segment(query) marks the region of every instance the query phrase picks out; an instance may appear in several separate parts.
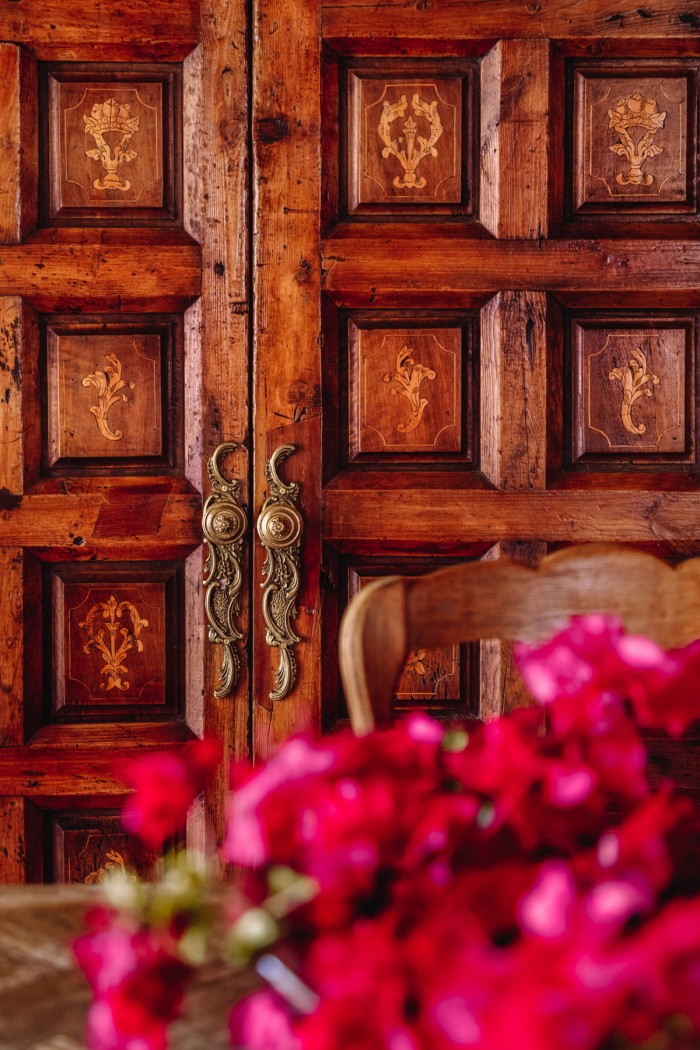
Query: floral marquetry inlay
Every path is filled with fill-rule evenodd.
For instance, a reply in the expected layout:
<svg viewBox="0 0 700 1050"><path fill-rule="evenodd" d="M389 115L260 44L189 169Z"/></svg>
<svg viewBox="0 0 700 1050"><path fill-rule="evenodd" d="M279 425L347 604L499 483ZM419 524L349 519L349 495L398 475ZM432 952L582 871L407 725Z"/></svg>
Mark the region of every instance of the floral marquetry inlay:
<svg viewBox="0 0 700 1050"><path fill-rule="evenodd" d="M82 460L133 456L152 457L162 455L165 446L162 417L163 341L156 333L103 334L99 332L83 334L51 329L47 332L47 356L49 465L65 460Z"/></svg>
<svg viewBox="0 0 700 1050"><path fill-rule="evenodd" d="M436 99L428 103L415 92L411 104L414 115L427 121L429 134L428 138L418 135L418 126L412 115L402 125L403 135L393 139L391 125L397 118L404 118L408 103L405 93L396 103L384 102L378 132L384 146L382 153L383 158L395 157L403 167L404 174L395 176L392 184L398 189L406 187L421 190L426 186L426 178L416 175L416 170L421 161L427 156L438 157L438 152L435 145L442 134L443 129L438 112L438 103Z"/></svg>
<svg viewBox="0 0 700 1050"><path fill-rule="evenodd" d="M95 417L98 430L107 440L115 441L123 439L123 430L112 431L107 420L108 411L116 402L121 401L128 402L128 396L124 388L134 390L136 384L122 380L122 366L121 362L116 354L106 355L107 364L103 370L98 370L85 376L81 382L84 387L92 386L96 389L98 396L98 406L90 406L90 411Z"/></svg>
<svg viewBox="0 0 700 1050"><path fill-rule="evenodd" d="M348 385L351 457L366 453L457 452L462 448L462 331L456 328L434 329L411 329L357 328L351 326L350 336Z"/></svg>
<svg viewBox="0 0 700 1050"><path fill-rule="evenodd" d="M664 125L667 112L659 112L656 100L646 99L637 92L627 98L621 98L614 109L608 111L609 125L617 134L620 140L609 147L611 151L626 159L630 166L627 172L618 172L614 179L620 186L633 185L651 186L654 181L654 175L648 172L644 174L641 169L647 159L652 158L663 152L664 147L653 143L654 137ZM634 138L635 129L641 129L641 137Z"/></svg>
<svg viewBox="0 0 700 1050"><path fill-rule="evenodd" d="M49 150L51 214L55 216L68 215L75 209L163 209L168 203L166 199L165 172L170 162L165 153L167 138L164 134L164 119L170 119L164 112L164 80L119 81L74 79L67 74L57 73L49 76Z"/></svg>
<svg viewBox="0 0 700 1050"><path fill-rule="evenodd" d="M463 80L459 77L436 77L416 78L381 77L367 71L350 71L348 82L348 208L351 213L365 205L403 208L418 205L457 205L463 202L463 178L468 174L462 171Z"/></svg>
<svg viewBox="0 0 700 1050"><path fill-rule="evenodd" d="M148 620L140 617L137 608L129 601L117 601L114 595L110 595L107 601L99 602L91 607L85 618L79 625L87 634L89 639L83 647L85 654L93 651L98 654L103 664L99 672L107 677L100 685L101 689L107 691L112 689L127 690L130 684L126 677L128 670L125 662L130 651L142 652L144 647L140 635L142 630L148 626Z"/></svg>
<svg viewBox="0 0 700 1050"><path fill-rule="evenodd" d="M105 174L93 180L93 188L100 190L116 189L126 193L132 185L128 179L121 177L120 172L123 165L135 159L138 155L137 151L130 147L132 136L139 131L141 115L132 115L130 105L121 103L111 96L102 103L97 102L93 105L90 114L83 114L85 133L94 139L94 148L86 149L86 156L101 162ZM119 132L118 140L111 146L108 140L108 132Z"/></svg>
<svg viewBox="0 0 700 1050"><path fill-rule="evenodd" d="M692 451L693 376L692 371L692 333L689 325L641 328L608 326L594 322L575 322L572 331L573 384L572 396L574 429L573 438L574 461L591 459L624 461L629 465L656 460L685 462Z"/></svg>
<svg viewBox="0 0 700 1050"><path fill-rule="evenodd" d="M118 850L106 850L104 864L97 869L90 872L81 880L85 884L92 885L108 883L114 879L130 882L138 882L137 876L132 872L128 870L124 858Z"/></svg>
<svg viewBox="0 0 700 1050"><path fill-rule="evenodd" d="M391 391L393 395L401 394L408 399L411 410L411 420L407 423L398 423L396 429L402 433L410 433L417 429L422 420L424 411L429 403L428 399L420 396L420 388L424 379L433 380L437 378L435 370L414 361L411 355L415 352L404 345L397 355L394 371L387 372L382 377L383 383L395 383Z"/></svg>
<svg viewBox="0 0 700 1050"><path fill-rule="evenodd" d="M414 709L441 710L456 714L464 711L469 702L469 694L468 651L462 652L459 644L433 648L420 648L409 651L395 690L396 707L406 710ZM351 597L377 578L376 571L358 566L350 569L349 590ZM414 575L415 570L413 564L399 562L386 566L386 574Z"/></svg>
<svg viewBox="0 0 700 1050"><path fill-rule="evenodd" d="M688 144L694 142L694 97L687 72L670 70L668 75L652 75L641 68L624 76L614 74L611 65L589 63L577 70L574 80L573 177L573 211L596 211L621 209L621 213L650 209L657 211L689 211L694 209L694 158L690 162Z"/></svg>
<svg viewBox="0 0 700 1050"><path fill-rule="evenodd" d="M115 706L126 714L142 705L158 705L161 709L174 701L178 686L174 679L169 694L166 684L173 672L172 637L166 596L174 594L171 583L146 579L139 583L116 579L98 583L84 583L72 577L87 574L83 567L72 570L61 570L54 582L55 591L53 604L55 661L54 674L55 704L67 716L72 708L80 708L83 719L93 709ZM141 569L146 577L149 569Z"/></svg>
<svg viewBox="0 0 700 1050"><path fill-rule="evenodd" d="M105 885L114 880L133 883L162 876L163 861L156 851L142 843L138 836L130 836L124 830L119 816L105 813L66 813L50 816L49 825L53 858L51 874L54 882L94 885Z"/></svg>
<svg viewBox="0 0 700 1050"><path fill-rule="evenodd" d="M659 377L646 371L646 357L638 346L631 353L630 359L626 366L614 368L609 375L610 381L619 380L623 388L621 411L621 419L626 430L634 434L644 434L647 426L643 423L635 425L631 417L631 410L636 400L643 396L651 397L653 393L653 386L659 386Z"/></svg>

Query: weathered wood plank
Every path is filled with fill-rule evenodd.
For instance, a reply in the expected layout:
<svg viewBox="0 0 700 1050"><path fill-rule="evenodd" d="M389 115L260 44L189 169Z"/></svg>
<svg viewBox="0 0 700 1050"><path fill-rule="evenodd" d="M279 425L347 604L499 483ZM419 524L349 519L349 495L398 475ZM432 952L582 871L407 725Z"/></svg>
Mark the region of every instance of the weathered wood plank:
<svg viewBox="0 0 700 1050"><path fill-rule="evenodd" d="M22 744L23 740L23 677L24 655L23 600L23 561L21 548L0 548L0 747Z"/></svg>
<svg viewBox="0 0 700 1050"><path fill-rule="evenodd" d="M201 543L201 499L195 494L149 492L146 487L132 488L104 486L103 493L26 496L0 495L0 544L21 546L48 553L50 548L62 549L62 555L84 559L92 557L117 557L117 551L130 552L132 557L165 558L190 551Z"/></svg>
<svg viewBox="0 0 700 1050"><path fill-rule="evenodd" d="M547 172L548 160L549 74L549 42L537 40L501 40L481 62L481 97L482 119L480 218L485 227L497 238L538 238L548 236Z"/></svg>
<svg viewBox="0 0 700 1050"><path fill-rule="evenodd" d="M590 302L601 303L601 296L637 296L644 307L668 305L682 293L682 305L700 305L697 275L700 268L700 241L608 240L530 242L526 241L484 241L444 236L434 227L397 230L387 227L381 240L366 237L329 239L324 243L325 290L340 307L400 307L409 296L412 306L462 306L466 297L507 288L561 292L570 296L588 292Z"/></svg>
<svg viewBox="0 0 700 1050"><path fill-rule="evenodd" d="M546 438L547 372L546 317L546 295L541 292L516 292L500 292L483 308L481 322L481 462L482 472L495 487L510 491L530 491L544 488L546 483Z"/></svg>
<svg viewBox="0 0 700 1050"><path fill-rule="evenodd" d="M503 292L492 299L481 311L481 469L495 487L507 491L530 492L544 489L546 485L547 407L547 304L545 292ZM479 713L484 719L530 703L513 663L512 642L501 639L490 639L480 642L479 671ZM508 558L533 566L547 552L545 543L498 542L487 553L485 560Z"/></svg>
<svg viewBox="0 0 700 1050"><path fill-rule="evenodd" d="M4 893L4 886L25 882L25 865L26 859L25 836L24 805L23 798L16 797L0 797L0 827L2 827L2 836L0 840L0 894Z"/></svg>
<svg viewBox="0 0 700 1050"><path fill-rule="evenodd" d="M100 239L98 243L83 240L73 230L75 238L72 243L66 243L65 237L56 238L53 244L45 236L24 244L0 248L0 296L25 296L36 309L49 311L70 309L85 312L93 309L166 311L182 309L200 293L200 247L191 243L169 244L156 240L146 248L131 238L131 231L122 232L122 244L114 243L113 238Z"/></svg>
<svg viewBox="0 0 700 1050"><path fill-rule="evenodd" d="M0 47L0 82L2 86L0 97L0 138L3 148L3 176L0 182L0 243L7 244L18 243L27 236L36 225L37 206L38 152L38 104L36 63L26 50L4 42Z"/></svg>
<svg viewBox="0 0 700 1050"><path fill-rule="evenodd" d="M160 734L160 739L146 738L142 740L128 739L124 746L115 751L113 731L111 746L107 740L100 747L77 736L74 744L55 747L31 744L23 747L8 747L0 749L0 797L19 794L26 797L55 797L67 796L73 799L114 795L123 797L125 793L125 782L120 770L122 764L149 751L174 751L183 746L182 742L167 740L165 732Z"/></svg>
<svg viewBox="0 0 700 1050"><path fill-rule="evenodd" d="M185 331L186 383L186 474L192 484L206 497L211 490L206 465L220 442L235 441L239 446L223 465L225 473L240 480L240 504L250 506L248 445L249 387L248 202L248 88L246 3L241 0L203 0L201 7L201 43L184 63L184 137L185 228L202 246L202 297L187 311ZM190 843L216 859L224 834L229 760L243 758L249 751L249 672L243 642L239 680L233 696L215 698L221 660L220 647L209 642L202 601L202 553L195 551L188 560L186 581L189 723L194 732L211 734L221 741L225 757L216 780L206 792L205 807L190 823L188 835ZM246 551L243 569L244 585L237 622L246 640L249 636L249 557Z"/></svg>
<svg viewBox="0 0 700 1050"><path fill-rule="evenodd" d="M328 488L324 495L324 537L345 549L378 548L459 551L464 544L480 541L536 540L573 543L594 541L669 544L680 553L700 553L697 524L700 519L700 495L694 492L594 491L501 492L421 487L402 490Z"/></svg>
<svg viewBox="0 0 700 1050"><path fill-rule="evenodd" d="M0 491L6 493L22 493L24 486L24 437L23 414L22 363L22 301L16 297L5 297L0 300Z"/></svg>
<svg viewBox="0 0 700 1050"><path fill-rule="evenodd" d="M522 3L517 0L434 0L429 3L407 3L403 0L332 0L323 6L323 37L348 46L354 41L392 39L398 47L411 41L462 40L467 36L470 40L530 37L575 38L580 37L639 38L644 39L675 38L696 41L700 22L700 4L692 0L661 0L641 8L637 0L546 0L540 3Z"/></svg>
<svg viewBox="0 0 700 1050"><path fill-rule="evenodd" d="M199 0L159 0L156 5L147 0L131 0L127 3L106 4L98 0L25 0L20 3L4 1L0 7L0 39L25 45L41 60L133 61L182 60L197 43L199 32Z"/></svg>
<svg viewBox="0 0 700 1050"><path fill-rule="evenodd" d="M319 513L321 377L320 331L320 124L321 102L319 5L305 4L302 18L299 5L271 0L256 0L253 11L256 59L253 78L254 192L253 230L255 289L255 505L262 506L268 487L264 472L266 458L281 444L293 443L298 449L283 465L285 480L301 481L301 510L305 523L303 538L303 570L294 629L302 640L294 647L298 660L297 684L286 699L274 704L268 697L273 688L280 652L265 643L266 628L258 598L253 615L255 697L253 731L255 751L261 755L290 734L320 726L321 693L320 598L320 517ZM256 592L262 577L264 549L256 543L253 578Z"/></svg>

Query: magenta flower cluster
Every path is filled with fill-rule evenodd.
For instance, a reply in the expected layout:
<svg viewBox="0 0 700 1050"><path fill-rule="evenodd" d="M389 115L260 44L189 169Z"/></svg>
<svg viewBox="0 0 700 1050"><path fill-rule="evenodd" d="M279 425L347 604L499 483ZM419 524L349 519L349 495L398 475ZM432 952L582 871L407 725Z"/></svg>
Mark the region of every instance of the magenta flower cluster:
<svg viewBox="0 0 700 1050"><path fill-rule="evenodd" d="M248 869L246 893L256 924L239 907L234 932L258 930L248 948L272 983L233 1007L230 1042L242 1050L498 1050L599 1050L645 1044L666 1048L700 1046L700 816L695 801L663 778L650 783L647 750L638 726L679 737L700 714L700 643L668 653L647 639L625 635L616 621L599 615L580 618L543 646L518 646L515 659L537 705L490 722L446 726L419 714L361 740L345 735L317 741L290 739L262 769L235 771L224 857ZM78 954L95 990L95 1015L110 1038L98 1036L94 1019L90 1047L98 1050L161 1050L190 970L177 971L179 933L142 924L127 945L119 914L114 911L110 923L79 941ZM282 873L298 873L308 890L284 910L272 888ZM119 1003L143 982L141 1042L134 1041L135 1007L125 1030ZM148 827L148 778L141 776L129 809ZM104 936L114 937L117 966Z"/></svg>

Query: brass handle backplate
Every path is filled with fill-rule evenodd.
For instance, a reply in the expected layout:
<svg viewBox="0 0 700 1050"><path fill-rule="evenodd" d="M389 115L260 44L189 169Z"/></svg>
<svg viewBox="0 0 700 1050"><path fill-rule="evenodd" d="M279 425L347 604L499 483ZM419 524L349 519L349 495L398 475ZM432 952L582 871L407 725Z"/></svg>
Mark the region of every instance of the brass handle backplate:
<svg viewBox="0 0 700 1050"><path fill-rule="evenodd" d="M281 700L289 694L296 682L297 668L293 647L300 639L292 628L291 622L297 614L296 600L300 586L300 563L303 520L297 506L300 488L299 483L282 483L277 471L279 464L297 449L295 445L282 445L276 449L266 465L265 472L269 487L269 494L260 512L257 522L257 532L267 552L264 568L262 611L267 629L266 638L267 645L280 649L280 661L276 675L275 688L269 695L271 700Z"/></svg>
<svg viewBox="0 0 700 1050"><path fill-rule="evenodd" d="M247 517L238 502L240 486L238 479L224 477L221 471L220 459L237 448L236 442L225 442L217 447L208 464L208 472L213 491L204 504L202 524L204 539L208 549L204 583L206 588L205 607L209 625L209 640L222 646L223 652L219 685L214 694L218 699L232 695L238 681L240 672L240 656L236 644L244 639L237 622L240 612L239 597L242 585L243 539L248 527Z"/></svg>

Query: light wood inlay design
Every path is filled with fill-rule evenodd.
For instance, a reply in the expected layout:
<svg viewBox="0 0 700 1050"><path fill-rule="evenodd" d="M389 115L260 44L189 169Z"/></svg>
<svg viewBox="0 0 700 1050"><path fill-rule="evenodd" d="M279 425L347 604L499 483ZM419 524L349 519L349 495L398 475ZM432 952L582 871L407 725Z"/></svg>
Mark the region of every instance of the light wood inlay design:
<svg viewBox="0 0 700 1050"><path fill-rule="evenodd" d="M51 213L58 216L64 209L95 208L109 210L116 208L162 208L165 203L164 171L167 162L164 154L163 83L156 81L123 82L115 81L66 80L62 74L49 76L49 148Z"/></svg>
<svg viewBox="0 0 700 1050"><path fill-rule="evenodd" d="M574 323L572 336L574 431L574 460L624 457L629 464L657 459L685 461L692 450L690 421L687 408L692 402L693 371L688 372L689 348L689 325L674 327L615 327L610 324Z"/></svg>
<svg viewBox="0 0 700 1050"><path fill-rule="evenodd" d="M647 431L644 423L635 424L632 419L631 411L635 401L643 396L652 397L653 393L652 386L659 386L660 379L654 374L646 371L646 356L638 346L632 351L627 365L614 368L609 375L610 381L619 380L622 385L622 401L620 413L623 425L628 432L635 434L643 434Z"/></svg>
<svg viewBox="0 0 700 1050"><path fill-rule="evenodd" d="M349 370L348 393L350 412L350 458L366 453L457 452L462 448L462 390L461 373L462 333L459 328L429 329L358 328L351 322L349 337Z"/></svg>
<svg viewBox="0 0 700 1050"><path fill-rule="evenodd" d="M98 457L160 456L164 450L162 415L161 338L155 334L61 334L50 327L47 334L48 410L48 461L51 466L63 459L89 459Z"/></svg>
<svg viewBox="0 0 700 1050"><path fill-rule="evenodd" d="M107 677L100 683L100 689L106 692L115 689L125 691L129 689L130 684L126 677L129 672L126 663L129 652L143 652L144 644L140 637L141 631L149 626L148 620L140 616L137 608L131 601L119 600L112 593L106 601L98 601L89 610L78 626L85 631L88 638L83 647L83 652L89 654L94 651L102 661L101 673Z"/></svg>
<svg viewBox="0 0 700 1050"><path fill-rule="evenodd" d="M350 212L362 205L429 204L458 204L462 199L462 79L458 77L420 76L402 78L379 76L375 73L350 71L348 81L349 109L348 157L349 185L348 202Z"/></svg>
<svg viewBox="0 0 700 1050"><path fill-rule="evenodd" d="M53 881L60 883L104 884L116 877L125 877L131 881L159 878L163 872L162 857L144 845L138 837L128 835L122 827L119 816L108 814L70 814L56 814L50 818L50 834L53 857Z"/></svg>
<svg viewBox="0 0 700 1050"><path fill-rule="evenodd" d="M125 388L133 390L135 386L133 382L122 379L122 363L116 354L105 355L107 363L104 369L93 372L84 377L82 381L83 386L93 386L97 392L98 400L98 405L90 407L90 411L95 417L98 429L101 435L109 440L117 441L123 439L123 431L119 430L113 432L110 428L107 418L110 408L118 401L128 402L129 398Z"/></svg>
<svg viewBox="0 0 700 1050"><path fill-rule="evenodd" d="M577 71L574 78L574 140L573 157L574 211L607 211L620 208L621 213L648 209L654 205L654 210L692 210L694 195L692 184L694 175L688 164L688 139L692 140L690 77L682 72L669 70L667 75L647 72L643 66L622 76L614 76L609 65L600 71L592 67Z"/></svg>
<svg viewBox="0 0 700 1050"><path fill-rule="evenodd" d="M163 583L122 582L92 584L58 579L53 614L57 618L56 631L62 631L63 648L58 661L55 704L57 710L66 705L161 705L166 703L166 589Z"/></svg>

